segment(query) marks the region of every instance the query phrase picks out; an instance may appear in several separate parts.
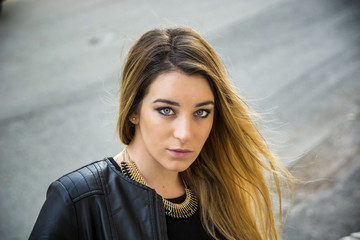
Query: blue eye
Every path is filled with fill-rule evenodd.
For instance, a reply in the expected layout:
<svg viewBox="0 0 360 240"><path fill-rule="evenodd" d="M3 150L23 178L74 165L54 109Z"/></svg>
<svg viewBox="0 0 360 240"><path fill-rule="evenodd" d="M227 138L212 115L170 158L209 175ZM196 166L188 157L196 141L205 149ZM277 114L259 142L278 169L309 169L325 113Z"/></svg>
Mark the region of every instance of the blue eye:
<svg viewBox="0 0 360 240"><path fill-rule="evenodd" d="M156 109L159 113L165 116L169 116L174 114L174 112L171 108L165 107L160 108Z"/></svg>
<svg viewBox="0 0 360 240"><path fill-rule="evenodd" d="M209 110L201 109L199 111L198 109L195 113L196 116L198 117L205 118L209 115L210 111Z"/></svg>

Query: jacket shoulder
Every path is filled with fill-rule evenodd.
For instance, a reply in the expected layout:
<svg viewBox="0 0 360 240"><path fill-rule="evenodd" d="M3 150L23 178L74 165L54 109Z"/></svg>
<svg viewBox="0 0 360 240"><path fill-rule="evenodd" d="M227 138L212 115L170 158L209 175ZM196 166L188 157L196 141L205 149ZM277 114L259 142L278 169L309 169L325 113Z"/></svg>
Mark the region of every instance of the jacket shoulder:
<svg viewBox="0 0 360 240"><path fill-rule="evenodd" d="M72 201L75 202L80 200L86 197L97 194L104 194L104 192L101 181L101 177L102 173L105 169L109 167L105 160L94 162L78 169L63 176L56 181L61 183L67 191Z"/></svg>

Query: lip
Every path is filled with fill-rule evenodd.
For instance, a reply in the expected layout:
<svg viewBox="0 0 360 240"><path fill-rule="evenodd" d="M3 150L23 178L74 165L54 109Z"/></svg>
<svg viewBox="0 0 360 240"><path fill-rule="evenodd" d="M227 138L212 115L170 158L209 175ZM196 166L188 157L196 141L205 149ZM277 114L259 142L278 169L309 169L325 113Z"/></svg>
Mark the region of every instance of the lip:
<svg viewBox="0 0 360 240"><path fill-rule="evenodd" d="M177 148L179 149L167 149L170 154L174 157L179 158L185 158L189 156L194 152L192 151L187 149L183 149Z"/></svg>

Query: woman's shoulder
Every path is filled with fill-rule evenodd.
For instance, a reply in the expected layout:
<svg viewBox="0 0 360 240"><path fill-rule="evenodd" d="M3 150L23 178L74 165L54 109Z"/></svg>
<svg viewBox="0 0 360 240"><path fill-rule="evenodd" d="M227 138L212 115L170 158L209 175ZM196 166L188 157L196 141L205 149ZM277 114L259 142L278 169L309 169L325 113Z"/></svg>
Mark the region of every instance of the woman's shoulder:
<svg viewBox="0 0 360 240"><path fill-rule="evenodd" d="M64 175L54 182L52 185L61 185L68 193L70 197L73 201L77 201L85 197L96 194L104 194L104 191L102 183L105 177L112 173L111 168L109 161L106 157L106 159L97 161L86 165L71 172Z"/></svg>

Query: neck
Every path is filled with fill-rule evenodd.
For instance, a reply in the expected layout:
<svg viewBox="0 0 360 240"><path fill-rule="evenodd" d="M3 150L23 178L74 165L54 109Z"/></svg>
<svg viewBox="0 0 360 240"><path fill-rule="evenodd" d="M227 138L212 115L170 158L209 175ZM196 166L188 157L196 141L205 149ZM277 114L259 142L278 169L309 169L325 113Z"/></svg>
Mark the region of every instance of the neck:
<svg viewBox="0 0 360 240"><path fill-rule="evenodd" d="M164 198L175 198L180 196L185 193L184 186L180 176L178 172L170 171L166 169L157 161L147 154L143 154L147 151L141 151L142 149L138 147L133 144L129 144L127 148L128 153L128 157L125 156L125 161L133 161L136 165L141 174L148 186L154 189L160 195ZM118 162L123 161L122 157L116 156Z"/></svg>

